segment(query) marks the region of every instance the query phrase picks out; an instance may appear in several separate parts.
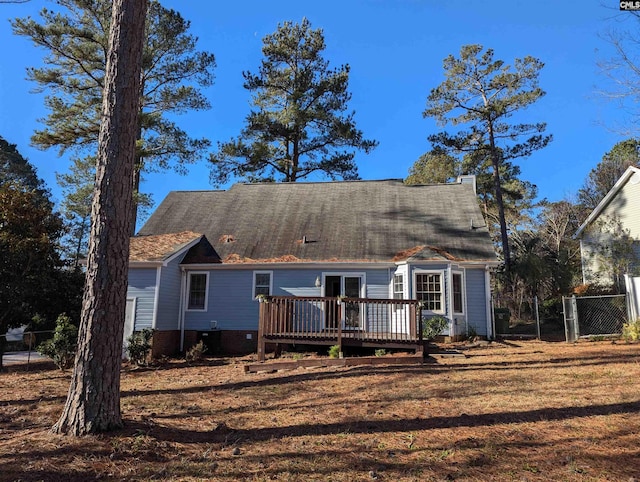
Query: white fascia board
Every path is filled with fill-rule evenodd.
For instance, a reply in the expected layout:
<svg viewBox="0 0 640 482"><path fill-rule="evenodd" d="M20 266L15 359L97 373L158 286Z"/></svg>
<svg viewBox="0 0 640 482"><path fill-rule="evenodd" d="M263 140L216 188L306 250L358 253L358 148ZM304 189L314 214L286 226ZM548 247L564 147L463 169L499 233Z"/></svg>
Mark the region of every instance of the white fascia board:
<svg viewBox="0 0 640 482"><path fill-rule="evenodd" d="M452 261L442 259L444 260L421 260L423 261L414 260L407 262L403 262L402 264L416 265L420 265L422 266L430 264L439 265L446 264L450 265L454 265L461 268L473 268L471 267L494 268L500 266L500 261ZM402 263L396 263L398 265Z"/></svg>
<svg viewBox="0 0 640 482"><path fill-rule="evenodd" d="M574 239L579 238L585 230L601 213L617 194L631 176L635 174L640 175L640 169L630 165L627 169L610 190L589 215L573 236Z"/></svg>
<svg viewBox="0 0 640 482"><path fill-rule="evenodd" d="M285 268L290 269L324 269L333 270L379 268L391 268L397 265L392 262L352 263L346 262L324 263L306 262L302 263L229 263L231 264L222 263L180 264L181 270L209 270L230 269L269 270Z"/></svg>

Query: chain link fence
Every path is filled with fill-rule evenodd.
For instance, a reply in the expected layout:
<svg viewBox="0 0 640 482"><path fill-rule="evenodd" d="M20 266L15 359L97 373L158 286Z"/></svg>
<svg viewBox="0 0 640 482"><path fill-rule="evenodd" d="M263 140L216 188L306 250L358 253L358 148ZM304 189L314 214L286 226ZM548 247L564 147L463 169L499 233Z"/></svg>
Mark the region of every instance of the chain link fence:
<svg viewBox="0 0 640 482"><path fill-rule="evenodd" d="M561 297L545 300L540 300L536 297L532 298L516 298L495 296L492 300L494 321L494 332L498 338L535 338L547 341L560 341L564 339L563 313Z"/></svg>
<svg viewBox="0 0 640 482"><path fill-rule="evenodd" d="M28 367L32 359L32 354L36 354L37 347L43 342L53 336L54 330L40 330L38 331L10 332L0 335L0 340L2 352L0 354L4 359L6 364L6 358L11 358L11 355L26 353L26 357L22 356L16 357L25 361Z"/></svg>
<svg viewBox="0 0 640 482"><path fill-rule="evenodd" d="M580 338L617 336L621 335L623 326L628 320L627 296L623 295L611 295L591 296L563 298L566 342L575 342Z"/></svg>

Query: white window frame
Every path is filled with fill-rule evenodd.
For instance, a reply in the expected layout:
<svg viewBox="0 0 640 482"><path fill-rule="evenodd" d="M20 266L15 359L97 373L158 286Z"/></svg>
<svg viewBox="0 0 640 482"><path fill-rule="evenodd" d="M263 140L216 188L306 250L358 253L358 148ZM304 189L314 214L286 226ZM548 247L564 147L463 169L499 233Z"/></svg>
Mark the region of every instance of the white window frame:
<svg viewBox="0 0 640 482"><path fill-rule="evenodd" d="M391 284L392 284L391 289L392 299L405 299L406 285L405 277L405 273L401 272L393 273ZM401 279L402 287L402 291L396 291L396 279L397 277ZM399 294L399 297L395 296Z"/></svg>
<svg viewBox="0 0 640 482"><path fill-rule="evenodd" d="M252 276L252 292L251 290L253 300L257 300L256 287L257 289L256 280L258 274L269 274L269 292L267 296L271 296L273 293L273 270L254 270ZM258 285L263 287L264 285Z"/></svg>
<svg viewBox="0 0 640 482"><path fill-rule="evenodd" d="M321 296L324 297L326 296L326 277L337 276L341 276L341 293L344 293L345 289L345 277L355 278L359 277L361 279L360 294L360 298L366 298L366 292L367 288L366 283L366 272L322 272L322 277Z"/></svg>
<svg viewBox="0 0 640 482"><path fill-rule="evenodd" d="M465 311L466 303L466 298L465 294L466 292L465 275L464 271L458 270L452 270L451 275L451 297L452 313L456 315L464 315L466 310ZM461 311L456 311L455 306L454 276L460 276L461 304Z"/></svg>
<svg viewBox="0 0 640 482"><path fill-rule="evenodd" d="M446 315L446 309L447 303L446 299L445 274L445 270L428 270L418 269L413 271L413 295L415 299L418 299L417 290L417 279L418 275L440 275L440 302L441 310L432 310L425 307L423 311L434 314Z"/></svg>
<svg viewBox="0 0 640 482"><path fill-rule="evenodd" d="M210 273L206 271L189 271L187 279L186 305L187 307L186 311L195 312L204 312L208 311L209 284L209 277ZM192 275L205 275L205 293L204 308L190 308L191 287Z"/></svg>

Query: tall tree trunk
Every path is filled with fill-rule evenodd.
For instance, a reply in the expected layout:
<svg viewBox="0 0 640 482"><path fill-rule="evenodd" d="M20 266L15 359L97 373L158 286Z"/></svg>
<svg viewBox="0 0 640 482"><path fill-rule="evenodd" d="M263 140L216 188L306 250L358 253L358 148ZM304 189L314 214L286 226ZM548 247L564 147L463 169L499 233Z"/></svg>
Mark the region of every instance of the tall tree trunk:
<svg viewBox="0 0 640 482"><path fill-rule="evenodd" d="M496 200L498 211L501 235L501 240L505 265L505 271L509 276L511 269L511 265L510 252L504 207L501 185L500 172L499 173L500 162L495 143L495 140L493 130L493 125L489 124L488 127L490 146L490 154L494 172L493 173L493 177Z"/></svg>
<svg viewBox="0 0 640 482"><path fill-rule="evenodd" d="M128 274L129 237L131 232L133 195L133 172L140 96L139 92L142 50L147 0L113 0L113 13L110 33L98 150L96 185L93 202L87 271L74 371L67 399L61 417L51 430L57 433L81 435L114 429L122 426L120 407L120 372Z"/></svg>

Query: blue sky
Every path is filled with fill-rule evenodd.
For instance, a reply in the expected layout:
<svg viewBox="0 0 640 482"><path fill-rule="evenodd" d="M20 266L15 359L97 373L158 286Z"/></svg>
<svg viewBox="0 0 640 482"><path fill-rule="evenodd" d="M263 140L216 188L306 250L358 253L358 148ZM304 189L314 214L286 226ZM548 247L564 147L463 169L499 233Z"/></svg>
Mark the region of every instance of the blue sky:
<svg viewBox="0 0 640 482"><path fill-rule="evenodd" d="M606 86L606 79L599 72L597 61L611 56L611 47L600 36L611 28L623 28L630 24L615 0L540 0L536 1L472 0L462 2L425 0L327 0L323 2L238 0L231 2L200 0L162 0L163 5L175 9L192 22L192 32L199 37L199 47L217 55L216 84L205 91L213 106L210 111L184 114L176 119L191 135L222 142L238 134L250 107L248 94L242 86L242 70L257 71L261 58L262 38L286 20L299 21L306 16L315 28L323 28L327 47L325 55L333 66L347 63L351 66L350 89L353 95L350 106L356 113L356 122L367 138L379 140L379 146L370 155L358 154L356 159L362 179L405 178L413 162L430 147L425 138L439 129L432 120L421 117L429 91L443 81L442 60L449 54L457 54L463 44L478 43L494 49L496 58L511 64L514 58L532 55L545 63L539 83L548 94L522 114L523 122L546 122L554 142L528 159L519 160L523 178L537 185L540 197L555 201L574 195L590 171L613 145L624 138L610 128L627 122L626 114L619 107L601 98L595 91ZM30 147L30 137L45 114L43 93L33 93L34 85L25 80L25 67L39 65L44 54L24 38L13 36L8 19L18 16L36 16L41 7L54 8L53 1L33 0L29 3L0 5L0 42L2 54L0 69L0 135L18 146L19 151L35 165L57 201L61 200L54 173L66 171L69 159L58 157L54 150L42 151ZM157 205L170 190L211 190L208 164L204 161L191 167L186 177L170 172L148 175L143 190L152 193Z"/></svg>

